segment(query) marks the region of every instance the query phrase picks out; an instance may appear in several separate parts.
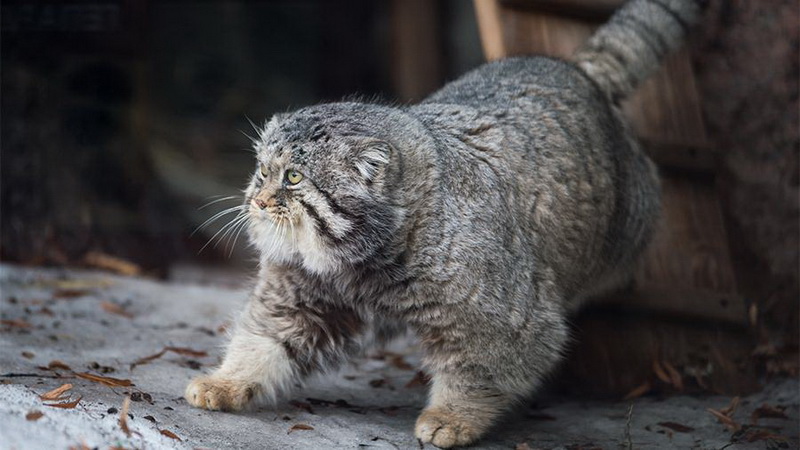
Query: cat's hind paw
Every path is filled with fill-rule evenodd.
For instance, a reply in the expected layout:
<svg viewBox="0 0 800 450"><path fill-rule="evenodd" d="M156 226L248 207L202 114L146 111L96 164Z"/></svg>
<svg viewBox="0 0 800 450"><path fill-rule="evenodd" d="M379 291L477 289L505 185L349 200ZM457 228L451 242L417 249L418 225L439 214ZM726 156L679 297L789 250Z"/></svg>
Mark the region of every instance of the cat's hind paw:
<svg viewBox="0 0 800 450"><path fill-rule="evenodd" d="M415 436L424 443L431 443L437 447L448 448L472 444L483 435L487 427L472 420L468 417L442 408L433 407L425 410L416 421Z"/></svg>
<svg viewBox="0 0 800 450"><path fill-rule="evenodd" d="M212 375L197 377L190 382L185 391L185 399L193 406L209 410L240 411L246 407L258 392L258 385L254 383L249 383L242 381L216 377Z"/></svg>

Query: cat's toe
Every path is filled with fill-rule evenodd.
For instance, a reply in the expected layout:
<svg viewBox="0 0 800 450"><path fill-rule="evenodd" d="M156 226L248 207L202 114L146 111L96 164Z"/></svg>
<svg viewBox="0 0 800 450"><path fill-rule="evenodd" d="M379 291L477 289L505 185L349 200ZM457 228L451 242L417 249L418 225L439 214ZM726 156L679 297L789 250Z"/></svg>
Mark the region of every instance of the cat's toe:
<svg viewBox="0 0 800 450"><path fill-rule="evenodd" d="M432 408L424 410L416 422L415 433L416 437L425 443L431 443L437 447L446 448L469 445L477 440L483 433L487 427L478 424L466 417L457 413L439 408Z"/></svg>
<svg viewBox="0 0 800 450"><path fill-rule="evenodd" d="M257 386L255 384L211 376L196 377L186 388L185 396L186 400L193 406L210 410L237 411L242 410L252 400L256 393Z"/></svg>

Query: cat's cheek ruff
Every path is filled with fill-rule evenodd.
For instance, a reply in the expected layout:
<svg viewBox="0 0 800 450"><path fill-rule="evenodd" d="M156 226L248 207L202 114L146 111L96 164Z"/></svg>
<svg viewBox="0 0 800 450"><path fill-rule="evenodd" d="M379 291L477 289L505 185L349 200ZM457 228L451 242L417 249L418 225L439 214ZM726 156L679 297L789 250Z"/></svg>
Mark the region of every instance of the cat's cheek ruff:
<svg viewBox="0 0 800 450"><path fill-rule="evenodd" d="M304 217L299 224L296 243L298 253L301 255L304 267L313 273L322 274L333 272L340 266L340 262L334 257L333 253L327 246L323 239L319 234L315 224L308 217Z"/></svg>
<svg viewBox="0 0 800 450"><path fill-rule="evenodd" d="M310 220L302 219L291 228L287 225L280 233L276 226L262 220L252 220L249 230L250 243L259 251L261 264L298 262L298 255L303 266L311 272L319 274L331 273L340 265L317 232L316 228ZM288 234L295 232L294 239Z"/></svg>
<svg viewBox="0 0 800 450"><path fill-rule="evenodd" d="M256 218L251 218L248 228L248 233L251 244L260 252L260 261L262 265L269 262L284 263L288 263L294 261L294 251L291 245L290 236L291 230L288 225L280 228L264 219Z"/></svg>

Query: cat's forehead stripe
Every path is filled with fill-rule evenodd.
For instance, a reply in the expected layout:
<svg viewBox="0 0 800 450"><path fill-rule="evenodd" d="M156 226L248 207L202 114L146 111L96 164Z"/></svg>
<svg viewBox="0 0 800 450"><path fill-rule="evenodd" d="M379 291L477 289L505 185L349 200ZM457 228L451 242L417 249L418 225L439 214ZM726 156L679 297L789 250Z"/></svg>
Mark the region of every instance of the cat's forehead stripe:
<svg viewBox="0 0 800 450"><path fill-rule="evenodd" d="M281 143L276 140L273 140L263 147L263 153L267 160L274 163L285 163L290 161L296 164L303 164L307 163L310 157L311 153L309 148L301 142L285 143Z"/></svg>

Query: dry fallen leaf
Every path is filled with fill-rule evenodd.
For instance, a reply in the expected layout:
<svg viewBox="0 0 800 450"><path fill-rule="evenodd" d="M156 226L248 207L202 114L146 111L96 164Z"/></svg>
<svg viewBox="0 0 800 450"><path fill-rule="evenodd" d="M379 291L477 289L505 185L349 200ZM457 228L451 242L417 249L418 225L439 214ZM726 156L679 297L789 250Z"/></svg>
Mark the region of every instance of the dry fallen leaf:
<svg viewBox="0 0 800 450"><path fill-rule="evenodd" d="M671 384L671 380L668 374L665 372L660 363L657 359L654 359L652 365L653 371L658 379L667 384Z"/></svg>
<svg viewBox="0 0 800 450"><path fill-rule="evenodd" d="M13 328L31 328L32 326L30 323L22 319L18 319L8 320L2 319L4 320L0 320L0 325L7 326Z"/></svg>
<svg viewBox="0 0 800 450"><path fill-rule="evenodd" d="M689 426L688 426L674 422L659 422L658 425L663 427L668 428L677 432L682 432L682 433L694 431L695 429Z"/></svg>
<svg viewBox="0 0 800 450"><path fill-rule="evenodd" d="M103 310L109 313L125 317L130 319L134 317L131 313L125 310L121 305L108 301L102 301L100 305Z"/></svg>
<svg viewBox="0 0 800 450"><path fill-rule="evenodd" d="M137 265L124 259L99 252L91 251L84 256L84 263L92 267L108 270L124 275L131 276L139 275L141 272L141 268Z"/></svg>
<svg viewBox="0 0 800 450"><path fill-rule="evenodd" d="M167 346L157 353L141 358L130 365L131 370L137 366L149 363L150 362L161 357L168 352L171 352L186 356L199 357L203 357L207 356L207 352L195 350L184 347L177 347Z"/></svg>
<svg viewBox="0 0 800 450"><path fill-rule="evenodd" d="M314 414L314 412L310 403L294 400L293 400L289 402L289 404L294 407L305 411L310 414Z"/></svg>
<svg viewBox="0 0 800 450"><path fill-rule="evenodd" d="M640 397L650 391L652 387L651 383L648 381L630 391L622 400L629 400L634 399Z"/></svg>
<svg viewBox="0 0 800 450"><path fill-rule="evenodd" d="M199 351L184 347L175 347L169 346L164 349L168 351L186 356L199 357L203 357L207 356L207 351Z"/></svg>
<svg viewBox="0 0 800 450"><path fill-rule="evenodd" d="M57 401L69 399L69 395L64 395L65 393L73 388L72 384L67 383L44 394L40 395L40 399L44 401Z"/></svg>
<svg viewBox="0 0 800 450"><path fill-rule="evenodd" d="M168 430L164 429L160 430L160 434L179 441L182 441L182 439L172 432Z"/></svg>
<svg viewBox="0 0 800 450"><path fill-rule="evenodd" d="M781 406L774 407L764 402L760 407L753 411L751 415L751 423L756 424L760 418L773 418L788 419L785 413L785 407Z"/></svg>
<svg viewBox="0 0 800 450"><path fill-rule="evenodd" d="M719 410L721 413L729 417L731 417L736 410L740 401L740 397L736 396L731 401L728 406L724 408Z"/></svg>
<svg viewBox="0 0 800 450"><path fill-rule="evenodd" d="M515 450L532 450L530 446L525 442L518 444L515 446Z"/></svg>
<svg viewBox="0 0 800 450"><path fill-rule="evenodd" d="M715 410L711 408L707 408L707 411L713 415L717 418L719 422L726 426L730 431L735 432L740 430L741 426L730 417L726 415L720 411Z"/></svg>
<svg viewBox="0 0 800 450"><path fill-rule="evenodd" d="M743 439L750 443L763 440L768 440L779 441L783 442L789 439L785 436L779 435L774 433L766 429L761 428L757 429L749 429L746 433ZM769 446L766 448L774 448Z"/></svg>
<svg viewBox="0 0 800 450"><path fill-rule="evenodd" d="M123 402L122 409L121 407L120 413L119 420L118 420L120 427L125 434L129 437L131 436L131 432L127 424L128 412L130 405L130 397L126 396Z"/></svg>
<svg viewBox="0 0 800 450"><path fill-rule="evenodd" d="M28 412L25 417L27 421L35 421L43 417L44 413L41 413L43 412L37 410L33 410L33 411Z"/></svg>
<svg viewBox="0 0 800 450"><path fill-rule="evenodd" d="M110 387L117 387L134 386L131 380L125 379L121 379L96 375L85 372L83 373L75 373L76 376L87 380L100 383Z"/></svg>
<svg viewBox="0 0 800 450"><path fill-rule="evenodd" d="M57 290L53 292L53 298L61 298L65 299L74 298L85 296L89 294L89 291L84 289L74 289L62 288Z"/></svg>
<svg viewBox="0 0 800 450"><path fill-rule="evenodd" d="M287 434L291 434L293 431L300 430L313 430L315 429L311 426L306 424L299 423L294 425L288 430Z"/></svg>
<svg viewBox="0 0 800 450"><path fill-rule="evenodd" d="M392 355L388 363L398 369L405 370L413 370L414 367L407 363L404 359L402 355Z"/></svg>
<svg viewBox="0 0 800 450"><path fill-rule="evenodd" d="M69 366L65 363L59 360L53 360L48 364L47 369L51 370L60 369L70 371L72 371L71 367Z"/></svg>
<svg viewBox="0 0 800 450"><path fill-rule="evenodd" d="M663 366L669 375L670 380L670 384L674 387L679 391L682 391L684 387L682 377L676 368L667 361L663 361Z"/></svg>
<svg viewBox="0 0 800 450"><path fill-rule="evenodd" d="M405 388L413 388L419 386L426 386L430 381L430 376L425 373L426 372L421 371L417 371L415 375L405 386Z"/></svg>
<svg viewBox="0 0 800 450"><path fill-rule="evenodd" d="M99 288L106 288L116 284L113 280L106 278L101 279L75 279L53 280L46 280L41 284L46 287L50 287L58 289L62 289L83 290Z"/></svg>
<svg viewBox="0 0 800 450"><path fill-rule="evenodd" d="M379 379L374 379L369 381L369 385L374 388L379 388L387 384L387 380L385 379L381 378Z"/></svg>
<svg viewBox="0 0 800 450"><path fill-rule="evenodd" d="M77 399L71 402L55 403L44 403L45 406L60 408L65 409L71 409L76 407L82 398L83 397L78 397Z"/></svg>

